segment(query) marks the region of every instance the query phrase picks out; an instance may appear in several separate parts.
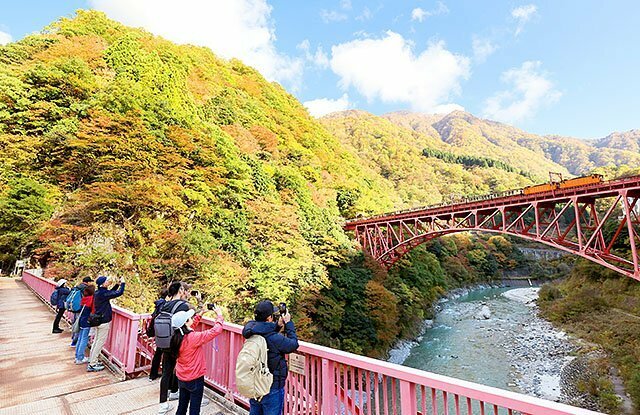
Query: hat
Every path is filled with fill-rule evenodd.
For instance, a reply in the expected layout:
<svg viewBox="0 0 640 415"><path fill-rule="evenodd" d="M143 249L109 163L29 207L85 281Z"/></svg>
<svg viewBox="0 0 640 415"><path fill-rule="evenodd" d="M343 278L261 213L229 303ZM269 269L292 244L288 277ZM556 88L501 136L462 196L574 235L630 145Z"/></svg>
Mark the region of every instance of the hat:
<svg viewBox="0 0 640 415"><path fill-rule="evenodd" d="M256 305L254 313L256 321L266 321L268 317L272 315L276 310L273 304L270 300L264 300Z"/></svg>
<svg viewBox="0 0 640 415"><path fill-rule="evenodd" d="M107 277L103 276L101 276L96 279L96 284L97 286L101 286L103 284L107 281Z"/></svg>
<svg viewBox="0 0 640 415"><path fill-rule="evenodd" d="M84 283L88 283L93 282L92 278L90 277L87 277L83 278L82 282Z"/></svg>
<svg viewBox="0 0 640 415"><path fill-rule="evenodd" d="M61 279L57 281L57 287L61 287L63 285L68 281L64 279Z"/></svg>
<svg viewBox="0 0 640 415"><path fill-rule="evenodd" d="M191 309L187 311L179 311L173 314L171 321L172 327L176 328L180 328L185 324L188 319L192 317L195 313L196 312L192 309Z"/></svg>

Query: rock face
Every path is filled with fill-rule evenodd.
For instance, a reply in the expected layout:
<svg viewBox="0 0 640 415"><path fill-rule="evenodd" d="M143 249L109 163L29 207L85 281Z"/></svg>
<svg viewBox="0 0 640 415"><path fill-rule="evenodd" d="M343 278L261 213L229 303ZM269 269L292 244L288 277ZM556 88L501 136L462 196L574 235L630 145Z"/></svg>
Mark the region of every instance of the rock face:
<svg viewBox="0 0 640 415"><path fill-rule="evenodd" d="M479 312L475 315L475 319L480 320L486 320L491 318L491 312L488 306L487 305L483 305Z"/></svg>

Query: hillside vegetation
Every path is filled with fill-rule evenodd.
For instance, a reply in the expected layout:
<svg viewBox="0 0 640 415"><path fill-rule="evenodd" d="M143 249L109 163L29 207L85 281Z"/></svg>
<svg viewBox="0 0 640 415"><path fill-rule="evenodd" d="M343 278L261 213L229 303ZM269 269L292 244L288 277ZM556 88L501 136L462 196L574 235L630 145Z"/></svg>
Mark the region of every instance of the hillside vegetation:
<svg viewBox="0 0 640 415"><path fill-rule="evenodd" d="M447 150L459 155L482 156L502 161L519 169L530 172L539 180L548 179L548 171L584 175L599 167L629 166L634 167L640 165L639 145L640 141L640 131L634 130L624 133L614 133L593 143L568 137L535 135L502 123L481 119L461 111L456 111L446 115L436 116L402 112L390 113L382 116L398 126L411 129L434 140L438 139L454 148Z"/></svg>

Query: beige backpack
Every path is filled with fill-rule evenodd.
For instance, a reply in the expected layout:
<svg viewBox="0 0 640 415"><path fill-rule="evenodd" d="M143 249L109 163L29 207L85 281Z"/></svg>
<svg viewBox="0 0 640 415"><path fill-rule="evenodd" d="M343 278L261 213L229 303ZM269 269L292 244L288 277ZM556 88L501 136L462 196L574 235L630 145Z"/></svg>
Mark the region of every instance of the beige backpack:
<svg viewBox="0 0 640 415"><path fill-rule="evenodd" d="M259 400L269 393L273 380L273 376L270 372L267 365L267 346L266 341L262 335L254 335L247 339L237 357L235 373L236 377L236 386L239 393L248 398Z"/></svg>

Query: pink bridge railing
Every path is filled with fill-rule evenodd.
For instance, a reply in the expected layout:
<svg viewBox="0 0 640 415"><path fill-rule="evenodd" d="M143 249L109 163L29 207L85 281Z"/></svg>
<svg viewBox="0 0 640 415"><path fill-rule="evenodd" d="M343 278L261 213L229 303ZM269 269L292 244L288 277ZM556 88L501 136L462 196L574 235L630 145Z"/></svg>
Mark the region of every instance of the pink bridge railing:
<svg viewBox="0 0 640 415"><path fill-rule="evenodd" d="M286 387L285 415L318 415L341 414L364 415L491 414L595 415L595 412L453 378L435 374L300 341L299 351L289 356L290 373ZM111 331L103 351L106 358L128 375L135 375L148 368L155 348L154 342L143 333L150 314L135 314L113 305L114 315ZM237 355L244 341L241 332L243 327L233 324L225 324L223 333L214 340L211 347L206 350L207 368L206 380L209 386L241 406L248 406L247 400L237 393L234 372ZM55 282L24 272L23 281L46 302L55 286ZM201 330L211 327L214 321L205 318L196 329Z"/></svg>

